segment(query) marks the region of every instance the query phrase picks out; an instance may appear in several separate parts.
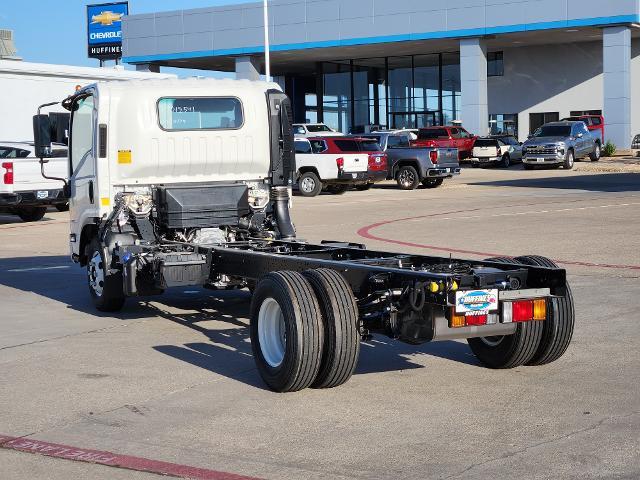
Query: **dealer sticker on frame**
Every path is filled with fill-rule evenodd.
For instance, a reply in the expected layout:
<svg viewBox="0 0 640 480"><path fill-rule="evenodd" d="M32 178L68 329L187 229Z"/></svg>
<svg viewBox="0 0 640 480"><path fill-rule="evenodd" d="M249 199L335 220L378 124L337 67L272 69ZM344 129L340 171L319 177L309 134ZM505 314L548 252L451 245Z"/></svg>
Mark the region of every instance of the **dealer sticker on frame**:
<svg viewBox="0 0 640 480"><path fill-rule="evenodd" d="M479 314L486 313L498 310L498 289L493 289L490 290L460 291L456 292L456 313L474 313Z"/></svg>

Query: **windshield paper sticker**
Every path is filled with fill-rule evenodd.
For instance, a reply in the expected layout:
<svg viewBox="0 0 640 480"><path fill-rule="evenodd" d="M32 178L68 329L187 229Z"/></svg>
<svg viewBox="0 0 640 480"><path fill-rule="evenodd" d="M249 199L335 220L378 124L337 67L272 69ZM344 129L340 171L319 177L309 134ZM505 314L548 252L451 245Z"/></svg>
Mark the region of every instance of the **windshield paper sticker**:
<svg viewBox="0 0 640 480"><path fill-rule="evenodd" d="M483 290L459 292L456 293L456 311L459 313L486 313L498 310L498 289L492 290Z"/></svg>

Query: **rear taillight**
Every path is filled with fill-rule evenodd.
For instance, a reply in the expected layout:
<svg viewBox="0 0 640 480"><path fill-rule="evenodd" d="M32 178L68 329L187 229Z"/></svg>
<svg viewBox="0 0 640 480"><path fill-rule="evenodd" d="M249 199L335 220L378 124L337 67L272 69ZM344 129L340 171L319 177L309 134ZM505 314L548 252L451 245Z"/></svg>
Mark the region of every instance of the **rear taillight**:
<svg viewBox="0 0 640 480"><path fill-rule="evenodd" d="M525 322L535 320L546 320L547 316L547 303L545 299L537 299L535 300L527 300L512 302L505 302L503 305L503 323L520 322Z"/></svg>
<svg viewBox="0 0 640 480"><path fill-rule="evenodd" d="M341 171L344 169L344 158L340 157L341 158L337 158L336 161L337 168Z"/></svg>
<svg viewBox="0 0 640 480"><path fill-rule="evenodd" d="M14 182L14 174L13 163L11 162L4 162L0 165L5 171L4 175L3 176L3 183L6 185L12 185Z"/></svg>
<svg viewBox="0 0 640 480"><path fill-rule="evenodd" d="M429 154L430 159L433 164L437 164L438 162L438 151L436 150L431 150Z"/></svg>

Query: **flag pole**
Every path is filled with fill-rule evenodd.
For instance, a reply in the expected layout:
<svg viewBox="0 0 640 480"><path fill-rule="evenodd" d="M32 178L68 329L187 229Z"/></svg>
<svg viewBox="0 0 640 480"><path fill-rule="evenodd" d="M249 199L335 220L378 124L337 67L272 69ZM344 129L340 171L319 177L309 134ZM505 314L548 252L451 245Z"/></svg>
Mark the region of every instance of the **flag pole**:
<svg viewBox="0 0 640 480"><path fill-rule="evenodd" d="M269 26L268 19L268 0L263 0L264 29L264 35L265 57L265 73L267 81L272 81L271 75L270 56Z"/></svg>

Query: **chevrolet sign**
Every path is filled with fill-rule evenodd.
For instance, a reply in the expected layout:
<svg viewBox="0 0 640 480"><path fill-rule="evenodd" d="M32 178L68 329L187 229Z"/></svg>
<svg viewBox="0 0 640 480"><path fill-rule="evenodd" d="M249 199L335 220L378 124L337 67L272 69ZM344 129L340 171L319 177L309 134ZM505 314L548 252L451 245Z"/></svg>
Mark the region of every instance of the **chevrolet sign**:
<svg viewBox="0 0 640 480"><path fill-rule="evenodd" d="M93 58L97 58L101 60L110 59L116 59L122 57L122 17L128 14L128 2L113 3L87 6L88 57Z"/></svg>

